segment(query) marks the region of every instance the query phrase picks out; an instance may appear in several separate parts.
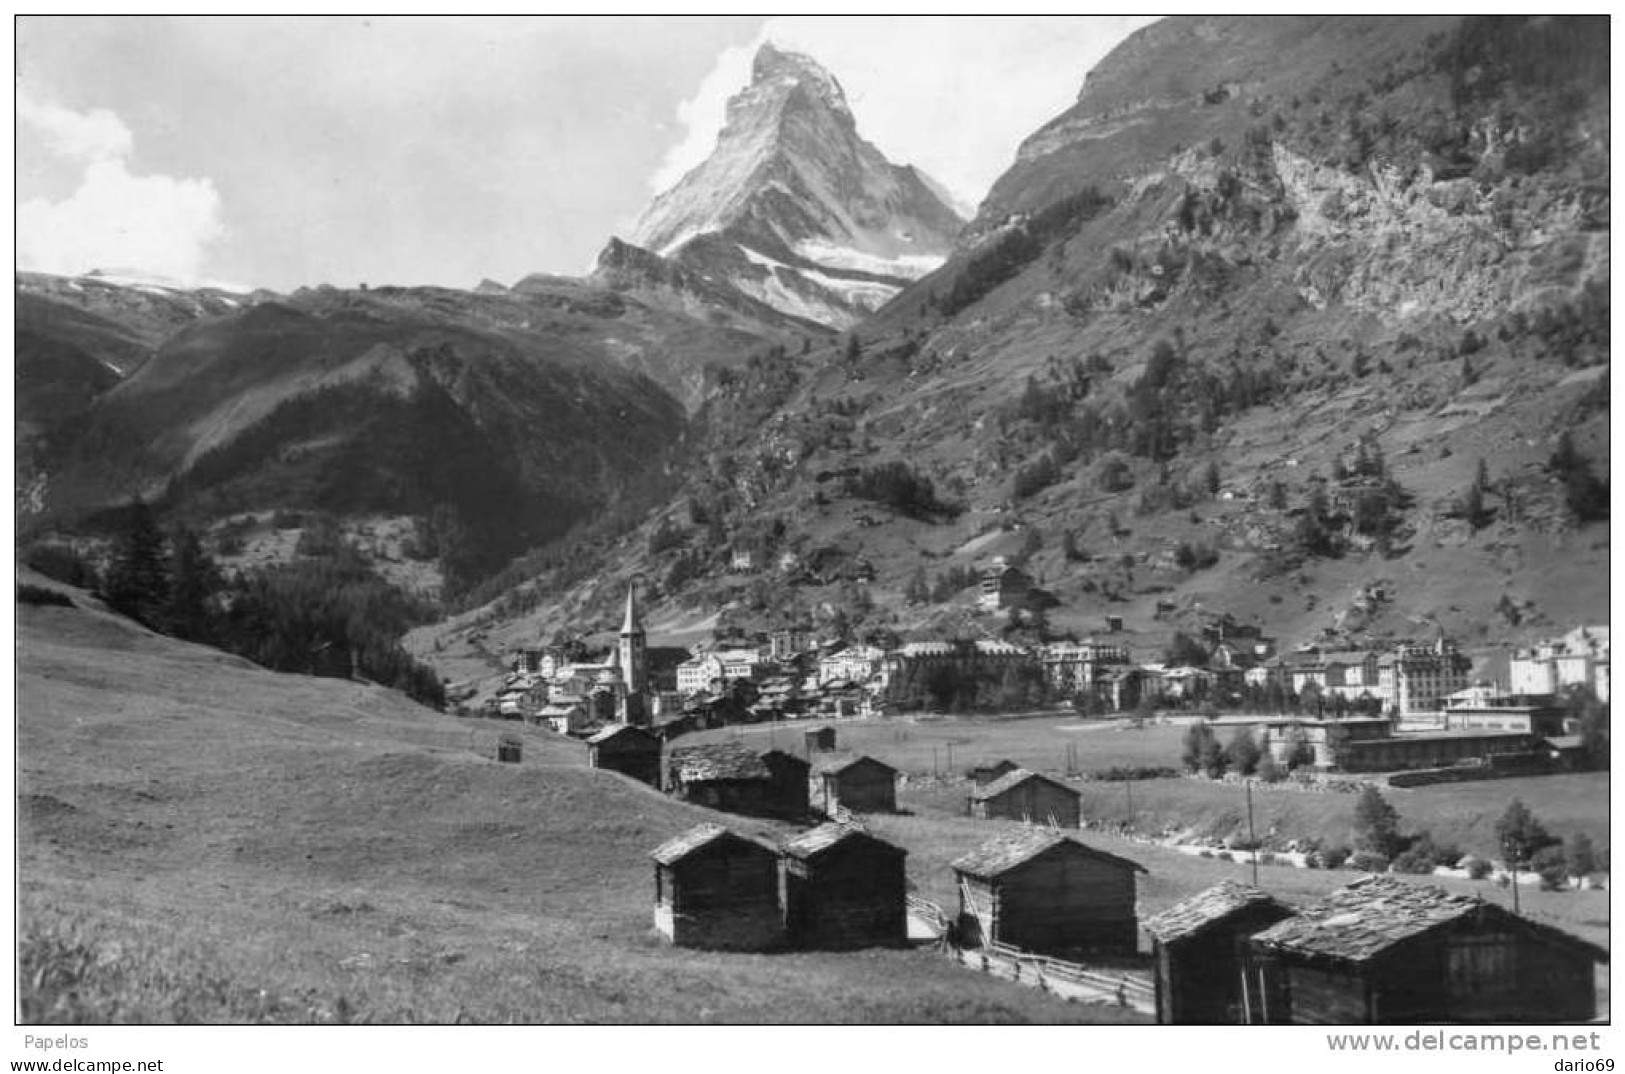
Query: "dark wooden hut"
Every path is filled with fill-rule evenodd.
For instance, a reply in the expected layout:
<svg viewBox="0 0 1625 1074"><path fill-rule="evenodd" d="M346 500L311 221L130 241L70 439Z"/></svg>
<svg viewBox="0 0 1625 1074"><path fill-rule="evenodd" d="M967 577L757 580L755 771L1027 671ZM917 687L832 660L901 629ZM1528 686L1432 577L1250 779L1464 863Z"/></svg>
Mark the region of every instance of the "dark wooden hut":
<svg viewBox="0 0 1625 1074"><path fill-rule="evenodd" d="M832 751L836 748L836 729L832 727L823 727L808 730L804 732L804 745L806 753L810 756L817 753Z"/></svg>
<svg viewBox="0 0 1625 1074"><path fill-rule="evenodd" d="M781 888L787 935L792 944L804 948L838 950L877 946L905 946L907 941L905 850L850 826L830 822L786 842L782 847Z"/></svg>
<svg viewBox="0 0 1625 1074"><path fill-rule="evenodd" d="M775 750L759 753L735 742L705 745L673 748L667 752L665 789L685 800L719 810L757 816L803 819L808 813L808 762L784 751Z"/></svg>
<svg viewBox="0 0 1625 1074"><path fill-rule="evenodd" d="M1051 827L1078 828L1080 820L1080 796L1077 790L1052 778L1025 769L1017 768L988 783L975 788L969 798L969 811L972 816L982 819L1003 819L1046 824Z"/></svg>
<svg viewBox="0 0 1625 1074"><path fill-rule="evenodd" d="M767 812L771 815L803 822L809 813L809 780L810 766L808 761L784 750L773 749L760 755L770 774L770 786L768 794Z"/></svg>
<svg viewBox="0 0 1625 1074"><path fill-rule="evenodd" d="M499 762L508 763L522 763L522 741L518 736L504 735L498 741L496 747L496 758Z"/></svg>
<svg viewBox="0 0 1625 1074"><path fill-rule="evenodd" d="M983 764L970 770L970 775L974 783L979 787L991 783L1010 772L1017 770L1021 767L1011 760L1006 759L992 764Z"/></svg>
<svg viewBox="0 0 1625 1074"><path fill-rule="evenodd" d="M896 811L896 769L871 757L861 756L827 756L814 761L814 769L818 782L818 803L826 814L834 817L839 809L854 813Z"/></svg>
<svg viewBox="0 0 1625 1074"><path fill-rule="evenodd" d="M1158 1024L1248 1024L1262 1020L1260 981L1249 955L1248 938L1292 915L1293 910L1261 890L1233 880L1226 880L1148 919L1143 926L1152 939Z"/></svg>
<svg viewBox="0 0 1625 1074"><path fill-rule="evenodd" d="M756 815L769 814L772 773L758 753L735 743L718 743L708 745L672 748L667 755L667 790L685 800L719 810Z"/></svg>
<svg viewBox="0 0 1625 1074"><path fill-rule="evenodd" d="M779 902L778 856L774 849L715 824L702 824L665 843L651 853L655 863L655 928L678 946L733 950L767 950L783 942L783 925Z"/></svg>
<svg viewBox="0 0 1625 1074"><path fill-rule="evenodd" d="M1596 1017L1595 965L1609 961L1606 950L1559 930L1524 918L1500 906L1434 887L1383 875L1361 878L1258 934L1249 941L1263 978L1264 1021L1300 1024L1552 1023L1588 1021Z"/></svg>
<svg viewBox="0 0 1625 1074"><path fill-rule="evenodd" d="M587 739L589 762L592 767L616 771L653 786L658 786L660 779L661 757L661 741L654 733L642 727L630 724L616 724L602 730Z"/></svg>
<svg viewBox="0 0 1625 1074"><path fill-rule="evenodd" d="M1136 874L1147 871L1138 863L1085 845L1054 830L1026 829L999 837L952 863L961 896L958 932L965 945L1005 944L1031 952L1067 957L1088 953L1133 955L1137 949Z"/></svg>

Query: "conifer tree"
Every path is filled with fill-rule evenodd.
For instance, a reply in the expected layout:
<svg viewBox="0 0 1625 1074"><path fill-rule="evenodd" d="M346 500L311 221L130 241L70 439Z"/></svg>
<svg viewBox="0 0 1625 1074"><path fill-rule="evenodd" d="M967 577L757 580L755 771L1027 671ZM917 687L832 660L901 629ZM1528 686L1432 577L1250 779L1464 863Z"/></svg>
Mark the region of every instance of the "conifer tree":
<svg viewBox="0 0 1625 1074"><path fill-rule="evenodd" d="M138 497L130 504L125 530L117 538L105 585L105 598L114 609L154 629L163 629L170 587L163 537L152 511L142 498Z"/></svg>

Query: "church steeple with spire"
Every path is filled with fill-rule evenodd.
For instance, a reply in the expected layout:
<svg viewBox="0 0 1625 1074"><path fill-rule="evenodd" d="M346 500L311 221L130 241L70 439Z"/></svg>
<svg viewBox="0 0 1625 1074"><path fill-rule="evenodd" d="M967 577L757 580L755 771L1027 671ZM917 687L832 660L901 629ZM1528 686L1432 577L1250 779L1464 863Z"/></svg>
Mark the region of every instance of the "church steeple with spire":
<svg viewBox="0 0 1625 1074"><path fill-rule="evenodd" d="M636 597L636 582L631 582L628 587L618 649L620 671L626 694L630 697L636 695L640 701L647 688L646 651L646 638Z"/></svg>

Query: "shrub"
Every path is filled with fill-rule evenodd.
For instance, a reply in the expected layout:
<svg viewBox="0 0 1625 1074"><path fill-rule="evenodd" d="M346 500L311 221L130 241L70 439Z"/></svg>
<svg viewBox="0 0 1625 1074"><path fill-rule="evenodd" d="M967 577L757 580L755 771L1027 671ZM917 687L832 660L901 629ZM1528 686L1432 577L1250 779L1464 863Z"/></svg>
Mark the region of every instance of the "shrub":
<svg viewBox="0 0 1625 1074"><path fill-rule="evenodd" d="M1384 855L1370 851L1359 851L1351 856L1349 863L1350 867L1358 871L1373 873L1382 873L1387 871L1389 867L1389 859Z"/></svg>
<svg viewBox="0 0 1625 1074"><path fill-rule="evenodd" d="M1224 850L1217 852L1216 857L1219 860L1230 862L1235 860L1233 854L1228 850Z"/></svg>
<svg viewBox="0 0 1625 1074"><path fill-rule="evenodd" d="M16 588L16 600L21 603L32 605L74 606L72 600L64 594L47 588L21 582Z"/></svg>
<svg viewBox="0 0 1625 1074"><path fill-rule="evenodd" d="M1553 844L1543 847L1532 856L1529 862L1530 868L1540 876L1542 888L1546 890L1562 890L1566 888L1569 874L1569 865L1562 845Z"/></svg>
<svg viewBox="0 0 1625 1074"><path fill-rule="evenodd" d="M1347 846L1333 846L1320 849L1315 852L1315 858L1321 863L1322 867L1329 870L1341 868L1348 862L1352 852Z"/></svg>
<svg viewBox="0 0 1625 1074"><path fill-rule="evenodd" d="M1263 781L1269 783L1276 783L1286 778L1286 771L1274 758L1272 754L1266 752L1261 755L1256 768L1256 775Z"/></svg>
<svg viewBox="0 0 1625 1074"><path fill-rule="evenodd" d="M1402 849L1402 840L1398 831L1399 819L1397 811L1386 801L1375 787L1367 786L1361 793L1354 812L1355 844L1359 850L1387 860Z"/></svg>
<svg viewBox="0 0 1625 1074"><path fill-rule="evenodd" d="M1492 863L1488 859L1476 857L1466 859L1465 866L1468 877L1474 880L1482 880L1488 877L1493 871Z"/></svg>
<svg viewBox="0 0 1625 1074"><path fill-rule="evenodd" d="M70 547L64 545L46 544L30 548L24 557L24 562L27 566L52 579L85 589L94 589L98 583L97 572Z"/></svg>
<svg viewBox="0 0 1625 1074"><path fill-rule="evenodd" d="M1426 832L1413 841L1412 845L1393 859L1392 866L1393 871L1407 874L1424 875L1431 874L1437 864L1435 848L1430 837Z"/></svg>

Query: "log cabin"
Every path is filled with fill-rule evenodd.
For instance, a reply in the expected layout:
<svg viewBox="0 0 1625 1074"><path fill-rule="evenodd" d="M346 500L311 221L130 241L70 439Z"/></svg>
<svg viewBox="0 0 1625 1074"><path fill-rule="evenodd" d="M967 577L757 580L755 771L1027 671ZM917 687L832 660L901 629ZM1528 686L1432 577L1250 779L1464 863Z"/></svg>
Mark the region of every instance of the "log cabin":
<svg viewBox="0 0 1625 1074"><path fill-rule="evenodd" d="M1133 954L1137 951L1136 874L1147 872L1139 863L1096 849L1053 830L1029 829L1001 836L952 862L961 898L957 931L964 946L980 946L996 942L1036 953L1068 958L1084 954Z"/></svg>
<svg viewBox="0 0 1625 1074"><path fill-rule="evenodd" d="M1275 1024L1553 1023L1587 1021L1596 1017L1595 965L1609 961L1606 950L1555 928L1529 920L1491 902L1377 874L1341 888L1251 938L1252 956L1259 960L1267 1022Z"/></svg>
<svg viewBox="0 0 1625 1074"><path fill-rule="evenodd" d="M715 809L747 815L799 819L806 817L808 799L806 762L783 751L756 752L735 742L669 749L666 764L666 789L684 800Z"/></svg>
<svg viewBox="0 0 1625 1074"><path fill-rule="evenodd" d="M828 823L785 842L782 847L781 892L788 940L794 946L811 949L842 950L878 946L905 946L907 941L905 850L848 825Z"/></svg>
<svg viewBox="0 0 1625 1074"><path fill-rule="evenodd" d="M1294 910L1257 888L1227 879L1148 919L1143 926L1152 939L1157 1022L1161 1024L1246 1024L1262 1021L1260 986L1255 966L1248 956L1248 938L1292 915Z"/></svg>
<svg viewBox="0 0 1625 1074"><path fill-rule="evenodd" d="M661 757L661 741L654 733L642 727L630 724L617 724L605 728L587 739L590 767L616 771L652 786L658 786L660 779Z"/></svg>
<svg viewBox="0 0 1625 1074"><path fill-rule="evenodd" d="M783 940L783 923L779 900L779 859L775 849L709 822L695 827L658 847L651 855L655 863L655 928L676 945L711 949L759 951L779 946Z"/></svg>
<svg viewBox="0 0 1625 1074"><path fill-rule="evenodd" d="M854 813L873 812L896 812L896 787L897 769L869 756L837 756L825 755L814 762L814 770L818 783L818 803L826 815L834 817L840 808Z"/></svg>
<svg viewBox="0 0 1625 1074"><path fill-rule="evenodd" d="M971 816L983 819L1002 819L1044 824L1054 827L1076 829L1080 822L1080 796L1078 791L1054 779L1025 769L1017 768L984 785L977 786L969 796L968 808Z"/></svg>

